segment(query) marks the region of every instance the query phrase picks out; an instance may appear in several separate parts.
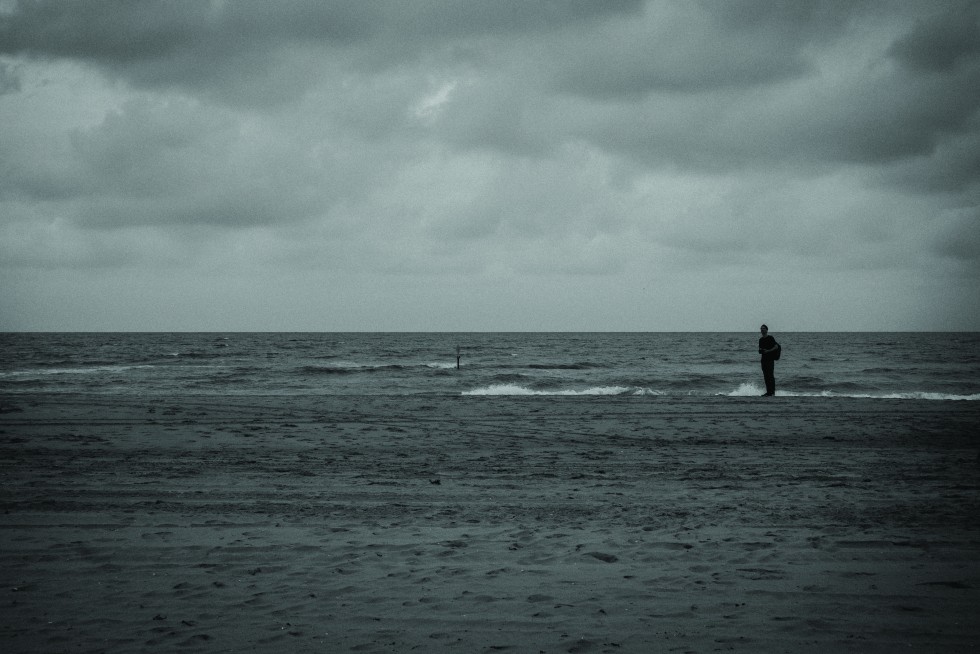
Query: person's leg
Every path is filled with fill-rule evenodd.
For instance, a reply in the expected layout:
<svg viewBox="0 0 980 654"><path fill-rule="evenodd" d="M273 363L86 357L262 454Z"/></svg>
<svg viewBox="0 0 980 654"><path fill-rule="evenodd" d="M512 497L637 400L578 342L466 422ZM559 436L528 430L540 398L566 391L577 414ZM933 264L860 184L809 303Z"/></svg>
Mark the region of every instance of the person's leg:
<svg viewBox="0 0 980 654"><path fill-rule="evenodd" d="M774 362L771 360L762 361L762 366L766 389L766 395L775 395Z"/></svg>

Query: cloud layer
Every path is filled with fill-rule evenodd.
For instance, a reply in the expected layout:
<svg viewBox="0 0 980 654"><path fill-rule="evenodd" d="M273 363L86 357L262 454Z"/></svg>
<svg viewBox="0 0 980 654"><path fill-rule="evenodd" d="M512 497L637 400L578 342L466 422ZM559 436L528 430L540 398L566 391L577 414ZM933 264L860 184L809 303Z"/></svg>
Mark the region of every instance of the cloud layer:
<svg viewBox="0 0 980 654"><path fill-rule="evenodd" d="M0 292L0 329L748 329L764 320L775 329L980 329L980 2L681 1L417 2L143 2L11 0L0 3L0 264L8 281Z"/></svg>

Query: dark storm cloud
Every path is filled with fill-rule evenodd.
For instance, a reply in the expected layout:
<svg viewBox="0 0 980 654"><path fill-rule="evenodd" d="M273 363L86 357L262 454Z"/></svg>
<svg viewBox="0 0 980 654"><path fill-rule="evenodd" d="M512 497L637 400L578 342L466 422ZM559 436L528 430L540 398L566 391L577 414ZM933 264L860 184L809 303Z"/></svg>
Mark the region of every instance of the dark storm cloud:
<svg viewBox="0 0 980 654"><path fill-rule="evenodd" d="M57 272L101 269L108 280L121 269L181 270L206 282L220 274L247 299L257 280L296 276L305 288L375 298L364 314L384 315L392 278L409 288L414 275L425 276L427 290L461 292L468 280L494 291L484 299L501 312L525 289L585 288L622 294L622 314L641 316L627 328L663 328L664 307L646 306L642 289L671 289L690 318L723 300L750 315L769 304L755 293L774 270L792 279L782 300L821 325L825 315L848 315L830 288L853 273L888 288L891 318L948 284L964 298L953 311L973 326L980 195L980 2L856 0L603 1L447 0L337 2L241 0L106 1L0 0L0 265L29 281L35 267L49 270L50 297L59 297ZM856 284L847 300L855 316L864 316L868 299ZM922 309L915 325L930 324L935 311ZM91 277L93 297L110 287ZM716 315L715 325L731 325L731 317ZM317 310L298 298L308 316Z"/></svg>
<svg viewBox="0 0 980 654"><path fill-rule="evenodd" d="M97 63L141 86L167 85L200 87L215 83L219 88L232 86L221 80L231 74L239 84L250 78L273 84L278 53L287 46L332 48L368 68L387 67L436 49L447 40L491 34L522 34L639 10L642 2L635 0L525 2L521 0L507 0L490 3L447 0L355 2L307 0L283 3L249 0L207 2L194 0L116 2L112 0L22 0L0 18L0 53L71 58Z"/></svg>
<svg viewBox="0 0 980 654"><path fill-rule="evenodd" d="M919 20L912 31L895 42L888 52L897 60L914 70L932 73L950 72L962 66L975 66L977 58L980 54L980 4L965 2L949 6L947 11L935 14Z"/></svg>
<svg viewBox="0 0 980 654"><path fill-rule="evenodd" d="M443 136L465 147L494 146L508 152L548 152L549 145L581 138L614 154L625 154L651 166L676 165L710 171L789 165L818 172L838 163L878 165L923 158L935 160L945 174L921 176L919 187L931 178L944 187L969 181L974 165L961 142L971 139L980 105L980 63L972 33L976 28L977 3L930 4L826 2L758 2L679 4L651 2L642 15L612 16L600 23L565 26L533 41L516 44L514 58L503 62L504 75L459 92L439 124ZM943 53L944 67L918 65L934 48ZM881 42L877 49L849 50L862 41ZM950 44L942 40L947 26L952 33ZM915 21L915 9L928 16Z"/></svg>
<svg viewBox="0 0 980 654"><path fill-rule="evenodd" d="M969 132L938 144L934 150L922 156L905 159L884 167L872 175L883 183L899 187L911 192L924 193L971 193L974 201L980 200L980 122L975 118Z"/></svg>
<svg viewBox="0 0 980 654"><path fill-rule="evenodd" d="M110 0L86 0L68 3L57 0L24 0L0 19L0 52L41 58L63 58L92 63L140 88L179 87L205 91L210 95L227 95L238 101L263 102L273 100L285 90L273 56L285 45L295 41L318 39L328 44L348 44L369 36L371 23L345 3L316 4L304 3L275 4L260 2L211 3L194 0L117 2Z"/></svg>
<svg viewBox="0 0 980 654"><path fill-rule="evenodd" d="M568 101L569 130L612 152L621 152L653 165L677 165L711 171L790 165L818 172L838 163L875 165L918 160L917 187L960 188L976 178L975 142L980 108L980 54L973 39L958 36L976 29L978 5L965 10L958 5L893 40L871 63L850 62L818 47L816 35L810 47L787 43L785 37L796 34L798 27L791 23L760 38L753 49L745 32L746 43L739 47L737 34L716 35L727 39L714 56L730 58L731 62L704 68L732 75L728 83L700 73L699 56L685 56L667 67L675 77L674 81L648 77L646 81L606 75L601 64L593 64L582 80L595 79L592 89L620 87L615 97ZM952 29L958 48L943 44L943 67L918 65L931 51L922 34L941 39L940 25L952 25L960 21L968 24ZM738 53L747 50L764 59L779 60L782 52L791 64L760 67L754 75L738 76ZM873 16L856 14L847 28L861 33L877 24ZM843 38L836 23L816 31L820 39ZM658 64L635 63L634 68L654 76ZM641 97L630 96L630 91L647 93Z"/></svg>
<svg viewBox="0 0 980 654"><path fill-rule="evenodd" d="M260 153L249 150L255 141L241 138L237 124L218 113L200 111L195 105L177 101L161 106L146 102L130 102L119 112L110 114L100 126L75 133L73 141L79 169L83 171L84 196L114 198L81 216L85 223L107 225L140 222L150 223L251 224L304 218L323 208L319 201L301 191L314 181L311 171L285 144L262 138Z"/></svg>
<svg viewBox="0 0 980 654"><path fill-rule="evenodd" d="M0 198L54 202L77 200L60 211L61 217L89 226L106 227L137 224L182 224L248 225L303 219L324 209L322 190L329 187L316 167L295 155L296 142L280 135L261 134L242 140L240 125L233 115L202 109L198 104L177 99L162 104L139 98L111 112L97 126L74 130L56 164L45 157L35 158L19 151L4 168Z"/></svg>
<svg viewBox="0 0 980 654"><path fill-rule="evenodd" d="M567 138L585 138L614 152L627 152L648 163L665 161L710 169L777 161L880 162L934 153L949 136L965 130L980 106L980 52L977 45L978 3L930 4L909 32L897 36L884 53L901 65L896 71L872 71L826 87L820 84L819 57L839 40L874 28L881 14L913 11L904 3L843 2L839 0L706 2L702 3L632 2L398 2L134 2L37 0L17 3L0 21L0 51L43 57L66 57L96 63L140 86L169 85L185 87L235 103L278 103L297 96L337 66L398 67L423 54L448 67L469 61L481 83L457 92L455 105L437 125L443 137L464 147L496 147L510 153L539 153ZM406 128L402 97L361 104L349 112L338 106L336 118L379 138ZM313 48L330 54L322 66L317 63L290 48ZM549 88L583 97L583 103L554 101ZM794 81L806 85L795 98L784 93Z"/></svg>
<svg viewBox="0 0 980 654"><path fill-rule="evenodd" d="M903 70L894 77L896 86L891 92L892 108L881 106L884 126L881 144L902 158L893 169L894 179L905 188L929 192L972 191L972 202L980 201L980 3L953 3L918 21L913 29L893 43L887 53Z"/></svg>
<svg viewBox="0 0 980 654"><path fill-rule="evenodd" d="M808 52L814 44L834 39L840 35L852 14L858 13L862 3L853 2L744 0L735 2L672 3L656 2L648 4L644 21L616 19L582 32L556 62L556 84L564 91L602 98L632 98L657 91L692 93L753 86L795 78L811 73L814 67Z"/></svg>

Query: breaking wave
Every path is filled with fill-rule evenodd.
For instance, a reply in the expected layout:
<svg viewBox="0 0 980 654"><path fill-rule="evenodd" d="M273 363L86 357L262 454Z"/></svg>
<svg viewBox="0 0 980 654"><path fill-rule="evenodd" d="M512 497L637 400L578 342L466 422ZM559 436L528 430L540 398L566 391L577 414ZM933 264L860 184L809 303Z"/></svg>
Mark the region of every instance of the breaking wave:
<svg viewBox="0 0 980 654"><path fill-rule="evenodd" d="M955 394L918 391L896 392L844 392L828 390L814 392L786 390L777 390L776 397L816 397L839 398L879 399L922 400L965 401L980 401L980 394ZM743 383L733 391L720 394L732 397L750 397L762 395L765 389L752 383Z"/></svg>
<svg viewBox="0 0 980 654"><path fill-rule="evenodd" d="M494 384L468 391L463 391L462 395L534 396L581 396L626 395L664 395L660 392L636 387L618 386L609 386L593 387L581 390L567 389L537 390L514 384L505 384Z"/></svg>

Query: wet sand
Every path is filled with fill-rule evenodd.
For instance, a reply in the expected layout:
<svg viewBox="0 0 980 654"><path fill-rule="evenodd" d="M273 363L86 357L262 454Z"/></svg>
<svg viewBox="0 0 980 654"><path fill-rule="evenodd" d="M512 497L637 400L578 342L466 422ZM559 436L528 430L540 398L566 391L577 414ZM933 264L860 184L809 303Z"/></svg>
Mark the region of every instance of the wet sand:
<svg viewBox="0 0 980 654"><path fill-rule="evenodd" d="M4 652L412 652L974 652L980 650L980 528L979 403L799 398L654 398L644 397L112 398L31 395L0 397L0 643Z"/></svg>

